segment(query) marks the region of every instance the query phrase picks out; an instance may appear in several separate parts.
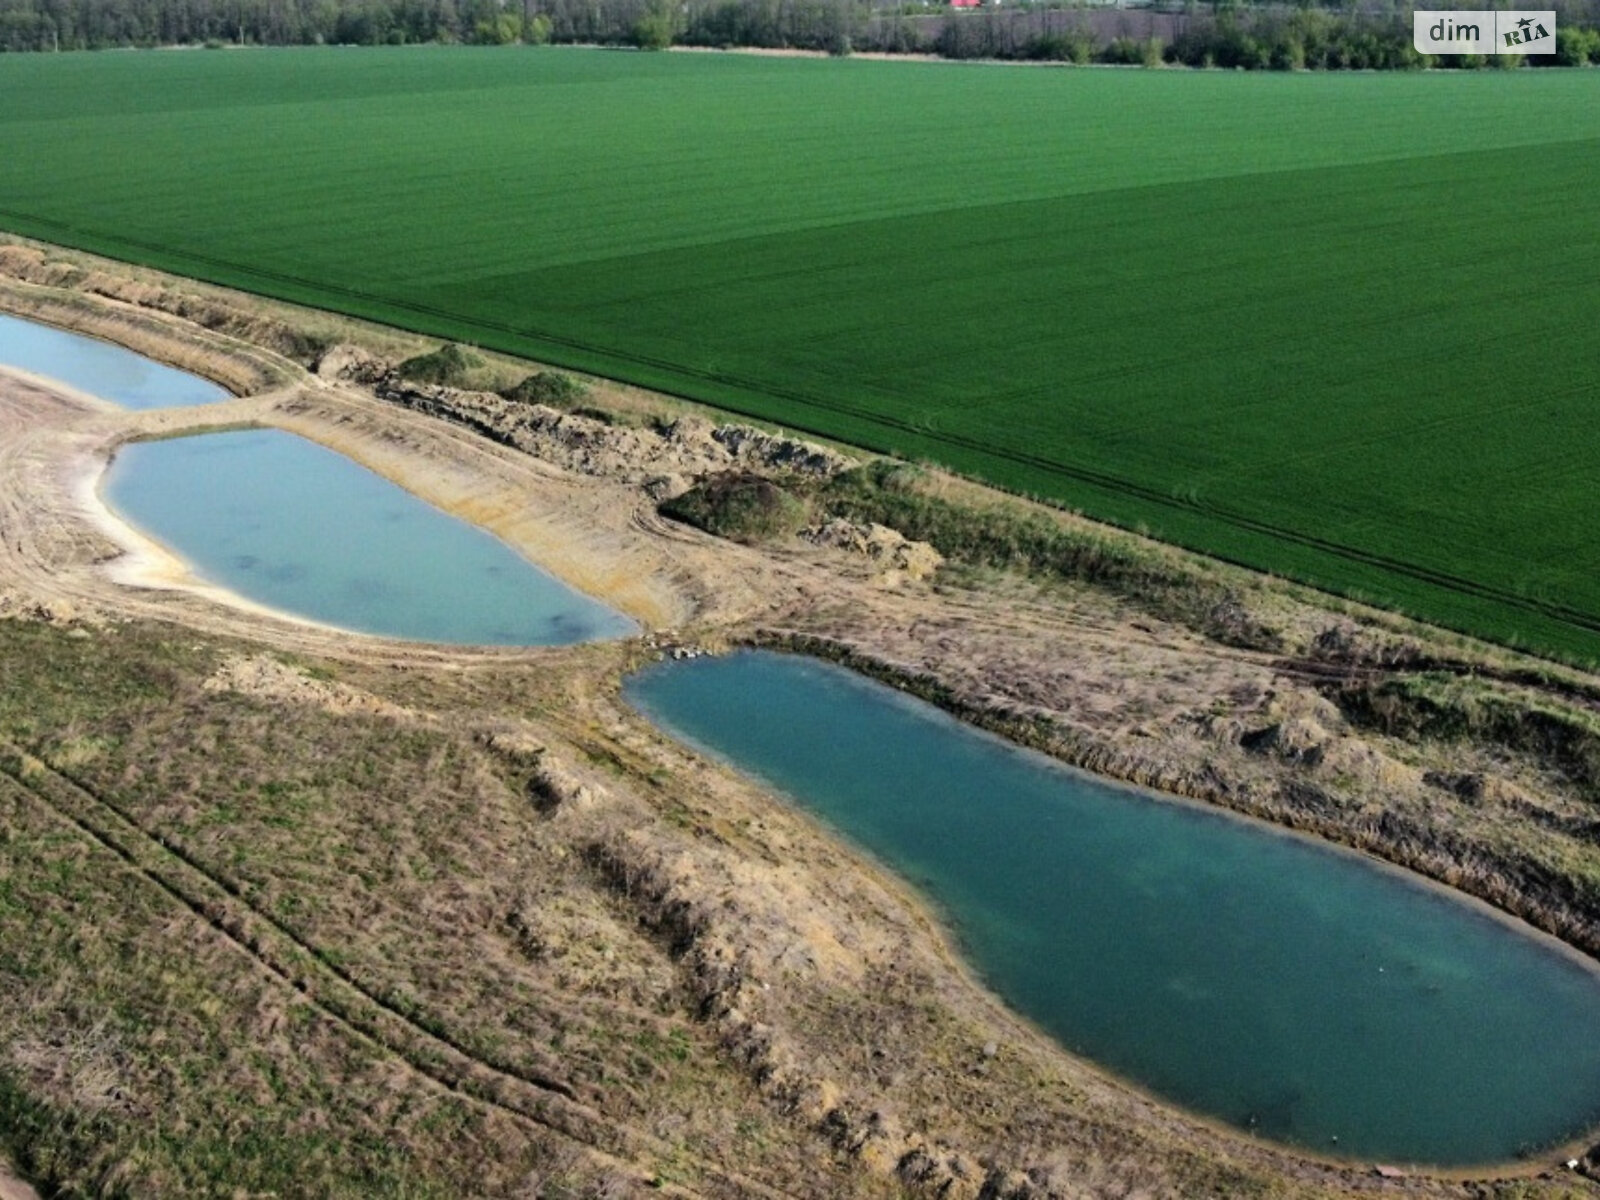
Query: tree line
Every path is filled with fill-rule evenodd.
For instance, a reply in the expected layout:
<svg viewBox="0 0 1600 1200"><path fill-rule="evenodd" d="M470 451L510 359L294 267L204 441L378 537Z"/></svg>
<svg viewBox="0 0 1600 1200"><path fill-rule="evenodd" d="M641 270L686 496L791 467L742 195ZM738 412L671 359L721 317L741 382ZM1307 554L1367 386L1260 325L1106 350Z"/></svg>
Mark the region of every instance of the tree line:
<svg viewBox="0 0 1600 1200"><path fill-rule="evenodd" d="M1028 3L957 13L913 2L889 7L853 0L0 0L0 51L42 51L133 46L469 43L486 44L565 42L662 48L671 45L808 49L843 55L853 50L935 54L943 57L1263 69L1399 69L1426 66L1519 65L1511 55L1426 61L1412 48L1409 12L1253 5L1235 0L1189 0L1184 8L1152 13ZM1563 0L1558 9L1557 53L1528 60L1535 65L1600 64L1600 0Z"/></svg>
<svg viewBox="0 0 1600 1200"><path fill-rule="evenodd" d="M1191 4L1179 12L1133 14L1110 10L992 10L946 19L922 49L951 59L989 59L1257 70L1371 70L1536 66L1582 66L1600 63L1600 0L1575 0L1558 9L1556 53L1535 56L1493 55L1427 56L1415 50L1410 10L1338 9L1300 5ZM1129 26L1143 24L1142 33Z"/></svg>

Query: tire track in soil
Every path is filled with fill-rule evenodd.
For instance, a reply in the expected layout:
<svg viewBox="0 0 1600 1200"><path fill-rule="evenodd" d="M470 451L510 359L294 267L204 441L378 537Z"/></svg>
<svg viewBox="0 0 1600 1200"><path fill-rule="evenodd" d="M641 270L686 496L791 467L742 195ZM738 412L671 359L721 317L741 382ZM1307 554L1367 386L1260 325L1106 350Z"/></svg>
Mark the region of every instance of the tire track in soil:
<svg viewBox="0 0 1600 1200"><path fill-rule="evenodd" d="M233 884L210 873L177 845L144 829L117 806L9 744L0 743L0 785L27 797L191 913L326 1017L356 1038L398 1058L435 1087L575 1142L602 1165L638 1176L642 1159L671 1157L673 1149L644 1132L608 1118L581 1102L565 1082L488 1061L445 1033L414 1020L328 960L321 951L248 903ZM715 1193L792 1200L792 1194L707 1164L708 1182L722 1185ZM692 1198L701 1194L678 1185L660 1185L661 1194Z"/></svg>

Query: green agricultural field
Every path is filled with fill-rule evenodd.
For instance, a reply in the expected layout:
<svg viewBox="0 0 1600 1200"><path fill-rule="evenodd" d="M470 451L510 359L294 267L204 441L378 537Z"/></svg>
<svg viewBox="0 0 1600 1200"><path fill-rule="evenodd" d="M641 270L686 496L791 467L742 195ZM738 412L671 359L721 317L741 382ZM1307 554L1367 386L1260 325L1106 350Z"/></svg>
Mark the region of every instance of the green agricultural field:
<svg viewBox="0 0 1600 1200"><path fill-rule="evenodd" d="M1207 551L1491 636L1595 661L1600 649L1600 71L1297 75L1042 69L565 50L327 49L220 53L114 53L0 58L0 227L46 239L661 388L866 446L928 459Z"/></svg>

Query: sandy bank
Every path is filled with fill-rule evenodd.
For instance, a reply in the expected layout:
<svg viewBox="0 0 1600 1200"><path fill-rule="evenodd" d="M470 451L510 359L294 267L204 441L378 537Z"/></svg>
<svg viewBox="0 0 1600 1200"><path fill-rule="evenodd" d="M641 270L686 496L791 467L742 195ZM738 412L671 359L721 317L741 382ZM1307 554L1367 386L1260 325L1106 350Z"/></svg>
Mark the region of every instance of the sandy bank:
<svg viewBox="0 0 1600 1200"><path fill-rule="evenodd" d="M8 377L37 389L52 391L71 400L85 409L111 414L126 411L110 401L73 387L65 382L9 365L0 362L0 377Z"/></svg>
<svg viewBox="0 0 1600 1200"><path fill-rule="evenodd" d="M102 490L110 460L95 453L80 457L74 493L83 513L95 529L120 548L121 553L104 565L107 578L121 587L185 593L207 603L233 609L268 620L301 626L306 629L339 632L336 628L258 603L235 591L213 583L196 573L191 565L177 553L124 519L105 499Z"/></svg>

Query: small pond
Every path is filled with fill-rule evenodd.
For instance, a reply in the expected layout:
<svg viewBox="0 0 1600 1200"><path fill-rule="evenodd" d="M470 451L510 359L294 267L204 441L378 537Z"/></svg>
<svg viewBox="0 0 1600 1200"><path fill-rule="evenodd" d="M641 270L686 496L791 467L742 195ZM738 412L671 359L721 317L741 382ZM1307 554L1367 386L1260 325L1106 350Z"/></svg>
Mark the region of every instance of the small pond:
<svg viewBox="0 0 1600 1200"><path fill-rule="evenodd" d="M163 365L115 344L0 313L0 364L54 379L126 409L136 410L201 405L230 398L230 393L212 381Z"/></svg>
<svg viewBox="0 0 1600 1200"><path fill-rule="evenodd" d="M652 665L627 681L628 701L667 730L772 785L911 881L945 912L973 963L1000 995L1070 1049L1179 1104L1263 1136L1335 1155L1447 1165L1488 1163L1569 1140L1600 1124L1600 981L1588 962L1460 897L1362 857L1223 813L1098 780L969 728L926 704L832 665L764 651Z"/></svg>
<svg viewBox="0 0 1600 1200"><path fill-rule="evenodd" d="M331 450L279 430L248 430L131 444L121 448L102 485L107 502L128 521L181 556L202 578L271 608L345 629L419 641L507 646L558 645L630 635L638 628L629 618L574 589L527 561L488 532L448 514Z"/></svg>

